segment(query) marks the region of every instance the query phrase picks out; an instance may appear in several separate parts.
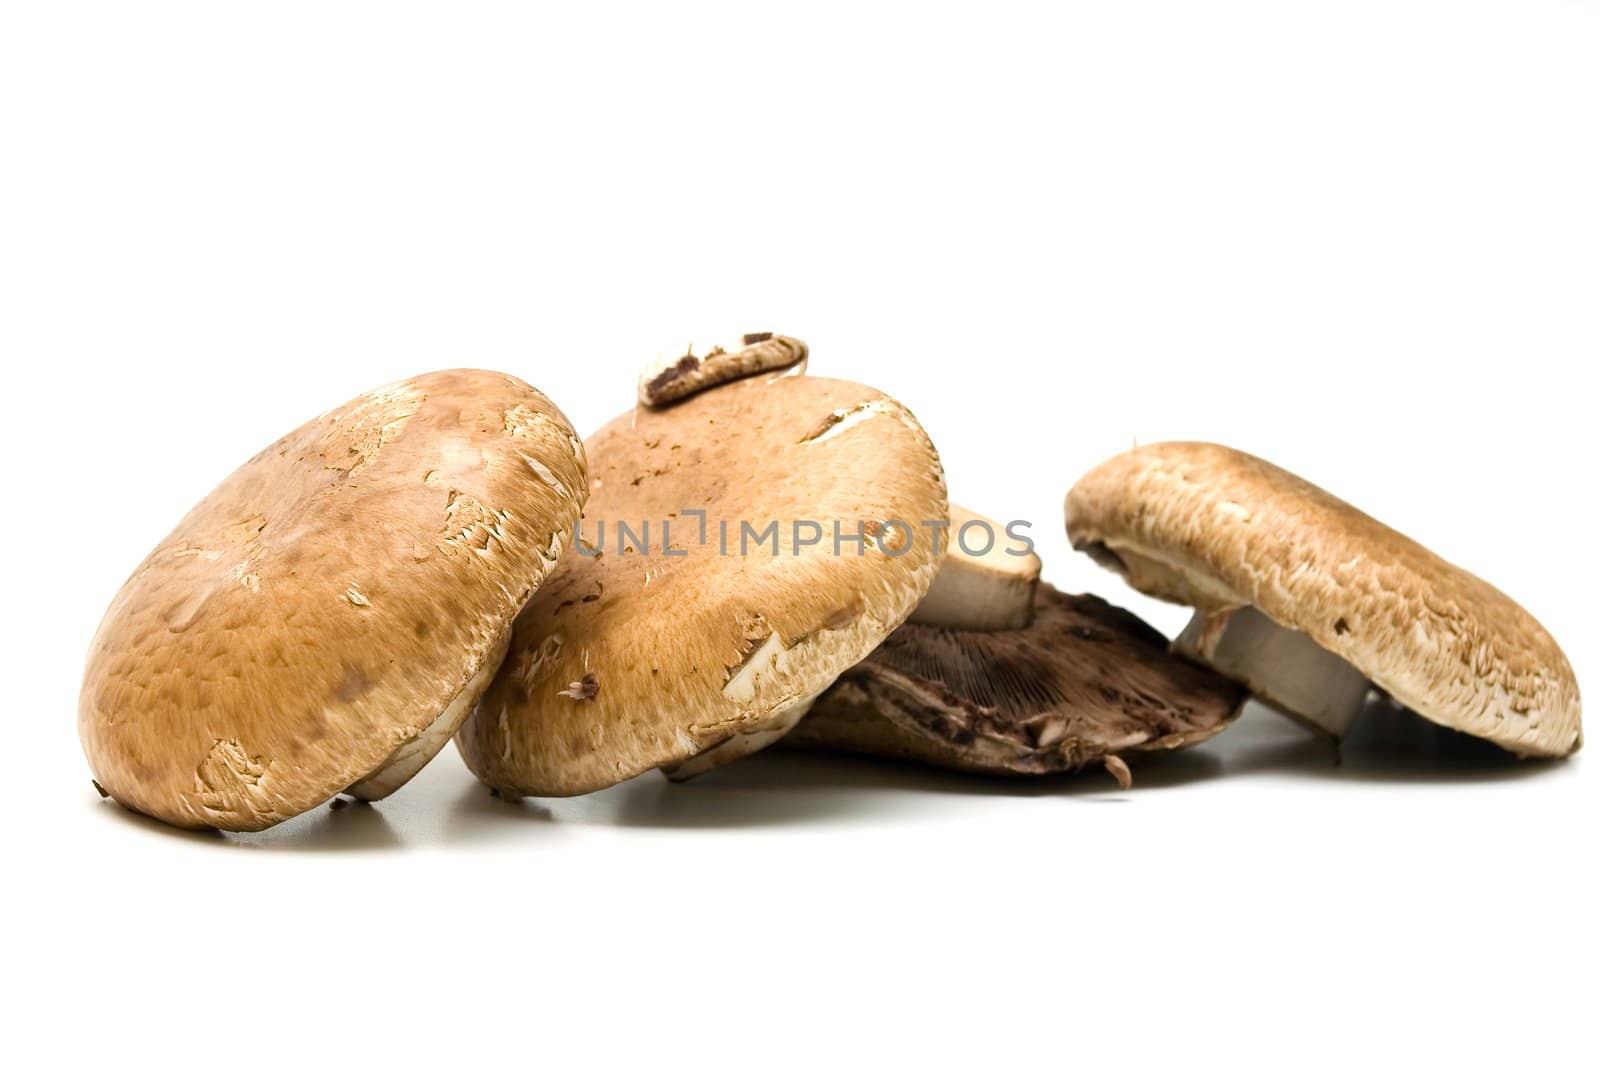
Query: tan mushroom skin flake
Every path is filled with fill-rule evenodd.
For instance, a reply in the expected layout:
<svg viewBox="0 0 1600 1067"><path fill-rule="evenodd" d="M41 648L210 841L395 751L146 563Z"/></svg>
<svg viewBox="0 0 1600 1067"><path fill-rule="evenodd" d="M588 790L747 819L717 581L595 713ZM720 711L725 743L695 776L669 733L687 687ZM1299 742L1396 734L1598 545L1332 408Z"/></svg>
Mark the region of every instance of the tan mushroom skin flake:
<svg viewBox="0 0 1600 1067"><path fill-rule="evenodd" d="M692 345L680 354L656 358L640 377L637 389L638 402L645 407L662 407L719 384L768 372L803 373L808 355L808 346L798 339L765 332L744 335L740 344L727 347L715 345L703 354L696 354Z"/></svg>
<svg viewBox="0 0 1600 1067"><path fill-rule="evenodd" d="M918 524L947 519L944 481L937 454L913 416L891 398L859 384L809 377L757 377L717 385L668 407L629 410L586 440L593 478L581 533L593 548L573 549L517 621L506 663L456 740L468 765L487 784L514 794L570 795L602 788L656 767L671 766L779 720L864 656L908 616L932 582L937 564L932 540ZM835 520L847 536L863 526L890 548L833 542ZM638 531L648 523L649 548L619 538L619 521ZM795 529L796 520L824 526L822 543L805 545L815 531ZM770 538L741 544L744 527ZM909 525L909 538L890 519Z"/></svg>
<svg viewBox="0 0 1600 1067"><path fill-rule="evenodd" d="M186 515L117 593L92 644L80 698L79 733L95 777L120 803L176 825L256 831L354 788L376 797L398 786L449 738L440 716L464 713L492 672L515 614L560 557L587 492L582 443L547 397L515 378L487 371L457 370L423 375L368 393L298 428L251 459Z"/></svg>
<svg viewBox="0 0 1600 1067"><path fill-rule="evenodd" d="M1066 497L1066 527L1073 545L1121 572L1131 586L1154 596L1194 606L1204 615L1185 640L1198 653L1225 647L1223 632L1240 621L1259 630L1264 620L1303 636L1421 715L1524 755L1565 756L1581 744L1579 689L1571 667L1555 640L1532 616L1503 592L1311 483L1255 457L1216 444L1180 442L1144 446L1115 457L1083 476ZM1288 640L1252 632L1247 643L1279 657ZM1312 646L1302 642L1295 651L1295 669L1303 671ZM1328 679L1342 684L1336 661ZM1253 664L1270 676L1272 662ZM1253 686L1260 676L1239 676Z"/></svg>

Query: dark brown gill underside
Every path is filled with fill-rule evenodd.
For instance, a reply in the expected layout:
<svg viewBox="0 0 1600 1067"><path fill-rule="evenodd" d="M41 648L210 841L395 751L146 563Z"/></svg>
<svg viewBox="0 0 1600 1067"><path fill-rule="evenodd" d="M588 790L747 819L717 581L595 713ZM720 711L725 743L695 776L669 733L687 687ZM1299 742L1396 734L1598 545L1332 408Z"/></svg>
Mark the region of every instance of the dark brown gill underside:
<svg viewBox="0 0 1600 1067"><path fill-rule="evenodd" d="M1022 631L962 632L908 624L897 629L881 647L827 691L791 736L794 743L867 752L966 770L1016 774L1035 774L1076 769L1125 751L1184 747L1214 735L1236 716L1246 694L1240 686L1170 653L1166 638L1138 618L1095 597L1066 595L1042 583L1035 596L1035 623Z"/></svg>

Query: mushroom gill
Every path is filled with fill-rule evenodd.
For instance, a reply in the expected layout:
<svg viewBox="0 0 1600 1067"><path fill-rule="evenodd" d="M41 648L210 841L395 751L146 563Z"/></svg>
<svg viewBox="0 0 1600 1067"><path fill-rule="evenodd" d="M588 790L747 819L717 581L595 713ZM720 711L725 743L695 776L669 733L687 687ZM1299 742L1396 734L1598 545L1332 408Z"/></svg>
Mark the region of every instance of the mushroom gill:
<svg viewBox="0 0 1600 1067"><path fill-rule="evenodd" d="M1125 785L1121 752L1186 747L1213 736L1237 715L1246 695L1242 687L1169 652L1167 638L1131 614L1091 595L1069 595L1041 582L1034 595L1033 622L1022 629L983 632L942 629L911 623L901 626L874 652L826 691L787 739L787 743L901 758L959 770L1004 774L1038 774L1072 770L1100 762Z"/></svg>

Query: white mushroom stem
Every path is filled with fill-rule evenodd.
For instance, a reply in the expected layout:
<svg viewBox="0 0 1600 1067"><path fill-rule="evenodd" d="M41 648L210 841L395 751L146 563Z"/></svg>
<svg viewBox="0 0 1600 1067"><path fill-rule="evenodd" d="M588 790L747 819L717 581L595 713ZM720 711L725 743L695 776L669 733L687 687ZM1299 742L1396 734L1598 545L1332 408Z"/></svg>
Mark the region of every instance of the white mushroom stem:
<svg viewBox="0 0 1600 1067"><path fill-rule="evenodd" d="M1300 631L1280 626L1255 608L1247 607L1216 612L1197 611L1174 645L1178 652L1210 665L1217 672L1246 686L1257 698L1333 738L1343 737L1366 702L1372 684L1359 670Z"/></svg>
<svg viewBox="0 0 1600 1067"><path fill-rule="evenodd" d="M347 795L369 802L386 798L417 774L448 742L462 725L495 675L506 653L510 638L509 629L481 666L430 725L414 738L397 749L381 767L344 790Z"/></svg>
<svg viewBox="0 0 1600 1067"><path fill-rule="evenodd" d="M973 631L1022 629L1031 623L1033 599L1041 571L1040 559L1031 551L1021 551L1021 544L1000 524L952 502L948 527L940 538L941 568L928 592L908 621L937 628Z"/></svg>
<svg viewBox="0 0 1600 1067"><path fill-rule="evenodd" d="M812 706L814 697L797 702L789 709L766 721L753 730L735 735L683 761L662 767L663 772L670 781L681 782L759 751L777 742L798 723Z"/></svg>

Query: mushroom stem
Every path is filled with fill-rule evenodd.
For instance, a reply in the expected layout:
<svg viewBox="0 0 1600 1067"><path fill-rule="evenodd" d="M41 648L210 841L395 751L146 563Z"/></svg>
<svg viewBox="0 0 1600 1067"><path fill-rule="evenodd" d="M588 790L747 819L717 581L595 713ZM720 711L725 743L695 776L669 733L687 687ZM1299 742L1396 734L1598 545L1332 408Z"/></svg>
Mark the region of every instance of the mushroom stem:
<svg viewBox="0 0 1600 1067"><path fill-rule="evenodd" d="M1366 677L1343 658L1323 648L1303 632L1281 626L1251 606L1210 612L1199 609L1174 643L1174 650L1208 665L1221 674L1246 686L1256 698L1302 722L1317 732L1339 739L1346 733L1365 704L1372 685Z"/></svg>
<svg viewBox="0 0 1600 1067"><path fill-rule="evenodd" d="M811 708L815 697L796 702L791 708L768 720L762 722L757 728L733 736L683 761L665 766L661 769L668 779L675 782L682 782L766 748L779 740L793 728Z"/></svg>
<svg viewBox="0 0 1600 1067"><path fill-rule="evenodd" d="M908 621L937 628L971 631L1020 630L1031 623L1034 597L1041 569L1040 559L1031 551L1019 551L1019 545L1004 526L952 502L949 511L949 525L940 539L941 567L928 592Z"/></svg>
<svg viewBox="0 0 1600 1067"><path fill-rule="evenodd" d="M343 790L346 795L368 802L384 799L417 774L447 743L465 721L501 665L509 645L510 633L509 629L482 665L432 723L413 739L402 746L377 770Z"/></svg>

